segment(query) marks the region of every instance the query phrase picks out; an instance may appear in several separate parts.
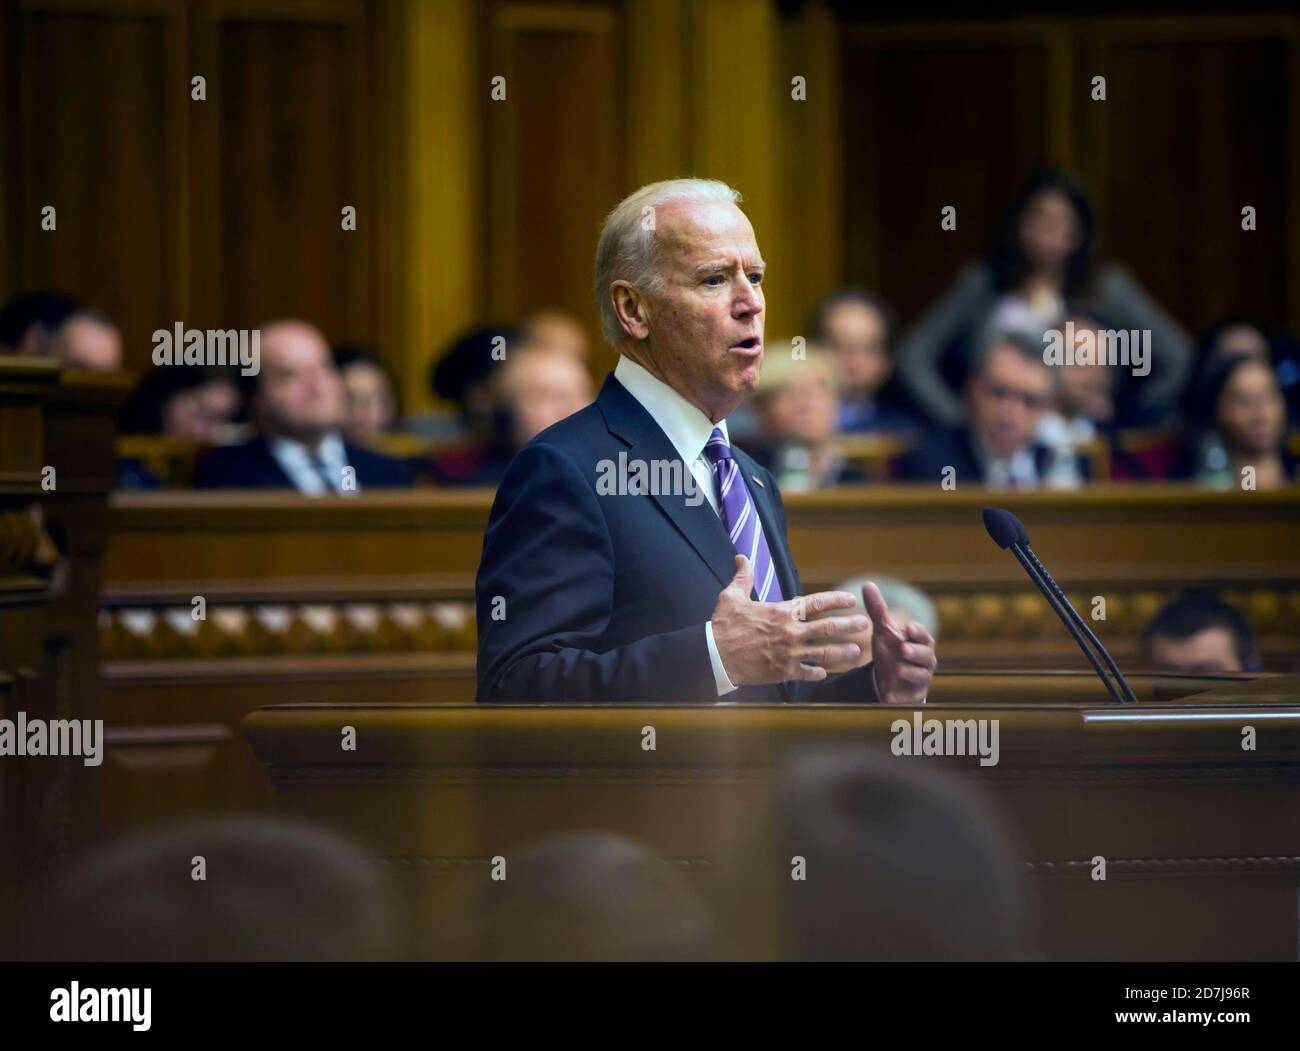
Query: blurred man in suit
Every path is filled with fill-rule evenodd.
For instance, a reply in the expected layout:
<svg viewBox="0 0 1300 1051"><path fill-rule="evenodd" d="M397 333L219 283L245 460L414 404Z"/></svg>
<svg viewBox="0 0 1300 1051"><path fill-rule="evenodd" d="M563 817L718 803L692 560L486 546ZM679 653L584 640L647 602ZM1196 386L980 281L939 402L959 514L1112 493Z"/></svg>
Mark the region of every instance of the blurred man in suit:
<svg viewBox="0 0 1300 1051"><path fill-rule="evenodd" d="M1053 450L1035 438L1041 416L1054 404L1054 379L1051 368L1044 360L1042 347L1020 334L1001 334L989 340L966 387L967 426L931 434L898 462L897 475L903 481L984 485L994 488L1038 488L1048 483L1049 478L1072 477L1079 480L1087 475L1083 462L1074 463L1074 472L1063 472L1053 459Z"/></svg>
<svg viewBox="0 0 1300 1051"><path fill-rule="evenodd" d="M935 665L933 639L919 624L903 630L892 622L874 585L865 586L865 605L875 625L871 654L839 639L869 623L864 615L812 619L811 613L852 607L854 596L830 591L803 597L786 541L785 513L774 477L730 443L725 419L759 384L764 334L763 260L736 191L716 181L677 180L645 186L618 205L606 220L597 249L596 288L603 335L621 354L595 403L542 432L515 457L498 490L486 534L477 582L479 700L656 702L849 700L915 703L924 700ZM848 661L854 669L828 680L827 665Z"/></svg>
<svg viewBox="0 0 1300 1051"><path fill-rule="evenodd" d="M250 414L258 433L252 441L238 446L211 449L196 464L195 486L201 488L293 488L308 496L346 493L368 488L409 486L412 478L406 463L346 443L340 430L344 414L343 386L326 341L318 330L299 320L284 320L261 327L260 369L250 400Z"/></svg>

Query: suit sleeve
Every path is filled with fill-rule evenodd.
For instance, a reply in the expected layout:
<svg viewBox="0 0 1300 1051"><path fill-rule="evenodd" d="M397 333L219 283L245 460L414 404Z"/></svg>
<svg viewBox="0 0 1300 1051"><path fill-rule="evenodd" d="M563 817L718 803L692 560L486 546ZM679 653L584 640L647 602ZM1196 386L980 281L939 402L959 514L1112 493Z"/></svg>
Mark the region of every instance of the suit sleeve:
<svg viewBox="0 0 1300 1051"><path fill-rule="evenodd" d="M598 498L578 467L560 449L544 444L530 444L514 458L499 488L486 532L476 587L478 627L478 700L488 702L602 702L654 703L715 700L717 694L707 648L704 622L609 649L602 643L614 612L615 553Z"/></svg>
<svg viewBox="0 0 1300 1051"><path fill-rule="evenodd" d="M799 700L806 703L870 703L878 700L875 685L872 664L837 675L830 675L820 682L798 683L802 688ZM788 551L788 531L783 502L775 479L770 472L765 470L768 485L771 491L783 538L787 539L786 546ZM803 594L799 573L791 552L790 557L791 569L795 579L796 594Z"/></svg>

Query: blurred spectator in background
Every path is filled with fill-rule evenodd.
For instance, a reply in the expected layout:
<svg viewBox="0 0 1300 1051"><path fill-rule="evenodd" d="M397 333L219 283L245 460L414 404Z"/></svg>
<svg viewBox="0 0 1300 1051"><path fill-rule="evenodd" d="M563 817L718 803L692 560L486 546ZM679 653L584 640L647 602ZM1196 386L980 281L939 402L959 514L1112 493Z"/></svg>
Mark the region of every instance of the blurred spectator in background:
<svg viewBox="0 0 1300 1051"><path fill-rule="evenodd" d="M306 495L345 493L372 487L402 487L413 481L406 463L346 443L341 432L344 415L343 384L324 338L318 330L301 320L283 320L261 326L260 372L253 378L248 411L258 435L246 444L209 449L196 463L194 486L201 488L293 488Z"/></svg>
<svg viewBox="0 0 1300 1051"><path fill-rule="evenodd" d="M1272 365L1253 352L1213 358L1192 401L1186 444L1176 473L1179 477L1195 479L1201 485L1221 489L1243 489L1253 477L1253 487L1260 490L1284 487L1297 481L1297 459L1284 448L1287 409Z"/></svg>
<svg viewBox="0 0 1300 1051"><path fill-rule="evenodd" d="M1074 457L1070 472L1054 466L1054 451L1035 437L1041 416L1055 403L1055 370L1044 362L1041 346L1026 336L1011 334L993 338L987 345L967 383L968 426L929 434L898 462L896 473L901 480L918 482L986 485L992 488L1039 488L1068 476L1077 479L1087 477L1087 466Z"/></svg>
<svg viewBox="0 0 1300 1051"><path fill-rule="evenodd" d="M1124 389L1117 392L1120 423L1124 426L1161 422L1176 408L1191 367L1191 349L1188 337L1123 268L1093 263L1093 211L1079 183L1067 174L1049 171L1033 177L1012 204L996 244L984 260L968 266L953 285L902 337L897 354L900 374L914 399L936 422L952 426L961 421L962 405L957 392L971 365L971 353L995 333L1018 332L1040 344L1042 332L1060 322L1067 301L1076 300L1109 328L1151 330L1151 373L1143 378L1125 374Z"/></svg>
<svg viewBox="0 0 1300 1051"><path fill-rule="evenodd" d="M434 953L442 958L485 961L640 962L705 961L714 954L715 923L701 899L683 877L649 849L624 837L600 833L571 833L551 838L510 858L506 880L479 879L455 900Z"/></svg>
<svg viewBox="0 0 1300 1051"><path fill-rule="evenodd" d="M51 335L47 350L64 368L98 372L113 372L121 370L123 363L123 350L121 334L110 318L100 312L79 309L64 319Z"/></svg>
<svg viewBox="0 0 1300 1051"><path fill-rule="evenodd" d="M21 356L49 356L49 342L55 330L77 310L77 304L69 297L49 291L36 291L16 296L0 307L0 353Z"/></svg>
<svg viewBox="0 0 1300 1051"><path fill-rule="evenodd" d="M344 345L335 349L334 360L342 380L344 393L344 417L342 429L346 440L356 445L373 448L379 440L393 428L397 414L393 384L386 370L374 354L363 347Z"/></svg>
<svg viewBox="0 0 1300 1051"><path fill-rule="evenodd" d="M852 747L808 750L791 761L777 783L769 820L735 854L718 881L720 908L730 949L744 959L815 961L965 961L1008 960L1026 957L1030 927L1026 889L997 814L965 785L927 764ZM795 857L803 861L803 878L792 878Z"/></svg>
<svg viewBox="0 0 1300 1051"><path fill-rule="evenodd" d="M761 426L762 446L754 451L755 459L774 473L783 492L799 492L867 481L864 474L848 465L835 440L839 408L835 359L828 352L815 345L807 347L802 358L793 357L794 349L790 343L777 343L766 346L760 382L753 399Z"/></svg>
<svg viewBox="0 0 1300 1051"><path fill-rule="evenodd" d="M1039 419L1035 440L1053 450L1047 485L1053 488L1074 488L1083 482L1077 470L1081 448L1095 441L1103 429L1108 428L1114 419L1115 409L1113 392L1116 368L1103 362L1079 364L1067 353L1065 363L1054 367L1056 372L1055 405ZM1059 323L1062 341L1071 330L1065 326L1072 325L1077 348L1087 332L1091 332L1095 347L1100 326L1092 316L1072 310Z"/></svg>
<svg viewBox="0 0 1300 1051"><path fill-rule="evenodd" d="M435 397L455 406L457 415L451 430L434 418L408 418L405 425L413 432L455 437L472 447L489 439L493 433L495 405L491 381L497 366L505 361L509 352L522 345L522 339L515 330L488 325L466 332L448 346L430 369L430 388Z"/></svg>
<svg viewBox="0 0 1300 1051"><path fill-rule="evenodd" d="M279 817L256 816L209 820L162 831L102 849L81 861L64 888L31 918L27 938L31 957L48 960L123 962L320 962L394 959L398 954L398 927L393 892L378 866L355 846L331 832ZM197 858L202 858L203 878L195 878Z"/></svg>
<svg viewBox="0 0 1300 1051"><path fill-rule="evenodd" d="M840 405L838 427L842 433L906 432L915 428L917 421L890 401L899 396L890 383L895 368L890 345L893 327L892 314L884 300L867 290L847 288L832 293L819 302L813 311L809 325L811 339L833 353L837 368Z"/></svg>
<svg viewBox="0 0 1300 1051"><path fill-rule="evenodd" d="M1199 393L1206 376L1221 358L1238 355L1252 356L1271 364L1287 404L1288 418L1292 427L1300 422L1300 351L1290 339L1280 334L1272 338L1258 324L1239 316L1231 316L1206 331L1198 342L1196 360L1196 381L1188 387L1186 415L1194 416L1197 408L1190 403Z"/></svg>
<svg viewBox="0 0 1300 1051"><path fill-rule="evenodd" d="M529 316L520 326L521 343L529 349L556 351L570 356L585 364L589 354L589 344L586 332L578 321L566 313L556 310L544 310Z"/></svg>
<svg viewBox="0 0 1300 1051"><path fill-rule="evenodd" d="M1262 670L1251 632L1243 615L1235 608L1219 599L1211 590L1197 588L1184 591L1163 607L1144 630L1143 636L1148 664L1155 670L1192 674L1255 672Z"/></svg>
<svg viewBox="0 0 1300 1051"><path fill-rule="evenodd" d="M190 441L203 445L218 444L226 440L228 431L240 409L240 392L234 376L226 369L195 366L155 367L124 404L119 421L119 433L134 435L161 435Z"/></svg>
<svg viewBox="0 0 1300 1051"><path fill-rule="evenodd" d="M593 400L592 386L585 364L570 354L553 350L533 349L526 345L510 351L494 377L491 389L494 407L491 435L477 445L435 453L427 462L434 481L443 486L495 486L501 479L514 454L541 431L583 408Z"/></svg>

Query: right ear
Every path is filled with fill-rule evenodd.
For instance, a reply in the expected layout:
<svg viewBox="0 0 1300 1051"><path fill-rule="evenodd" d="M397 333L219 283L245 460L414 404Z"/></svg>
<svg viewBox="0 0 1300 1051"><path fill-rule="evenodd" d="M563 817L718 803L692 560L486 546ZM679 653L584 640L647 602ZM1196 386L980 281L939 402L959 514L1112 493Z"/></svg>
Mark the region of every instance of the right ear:
<svg viewBox="0 0 1300 1051"><path fill-rule="evenodd" d="M649 338L649 322L648 305L641 291L623 278L611 283L609 293L612 306L622 329L630 337L639 342Z"/></svg>

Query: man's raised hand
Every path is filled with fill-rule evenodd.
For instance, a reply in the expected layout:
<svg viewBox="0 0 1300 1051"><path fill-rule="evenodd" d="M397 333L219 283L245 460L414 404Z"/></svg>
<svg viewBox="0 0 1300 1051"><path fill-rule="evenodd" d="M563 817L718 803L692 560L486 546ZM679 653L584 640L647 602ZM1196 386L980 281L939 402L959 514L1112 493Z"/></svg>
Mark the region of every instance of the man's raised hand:
<svg viewBox="0 0 1300 1051"><path fill-rule="evenodd" d="M735 686L763 684L792 680L821 681L828 675L824 666L852 662L860 656L859 645L835 641L867 629L871 622L861 614L810 619L818 612L855 608L857 602L851 593L835 591L818 593L776 603L755 602L751 597L754 584L753 566L745 556L737 554L735 578L720 593L712 618L714 641L727 676Z"/></svg>
<svg viewBox="0 0 1300 1051"><path fill-rule="evenodd" d="M924 702L937 664L934 639L923 625L914 622L901 629L890 617L879 588L869 580L863 587L863 602L873 624L872 646L875 680L880 702L888 704L916 704Z"/></svg>

